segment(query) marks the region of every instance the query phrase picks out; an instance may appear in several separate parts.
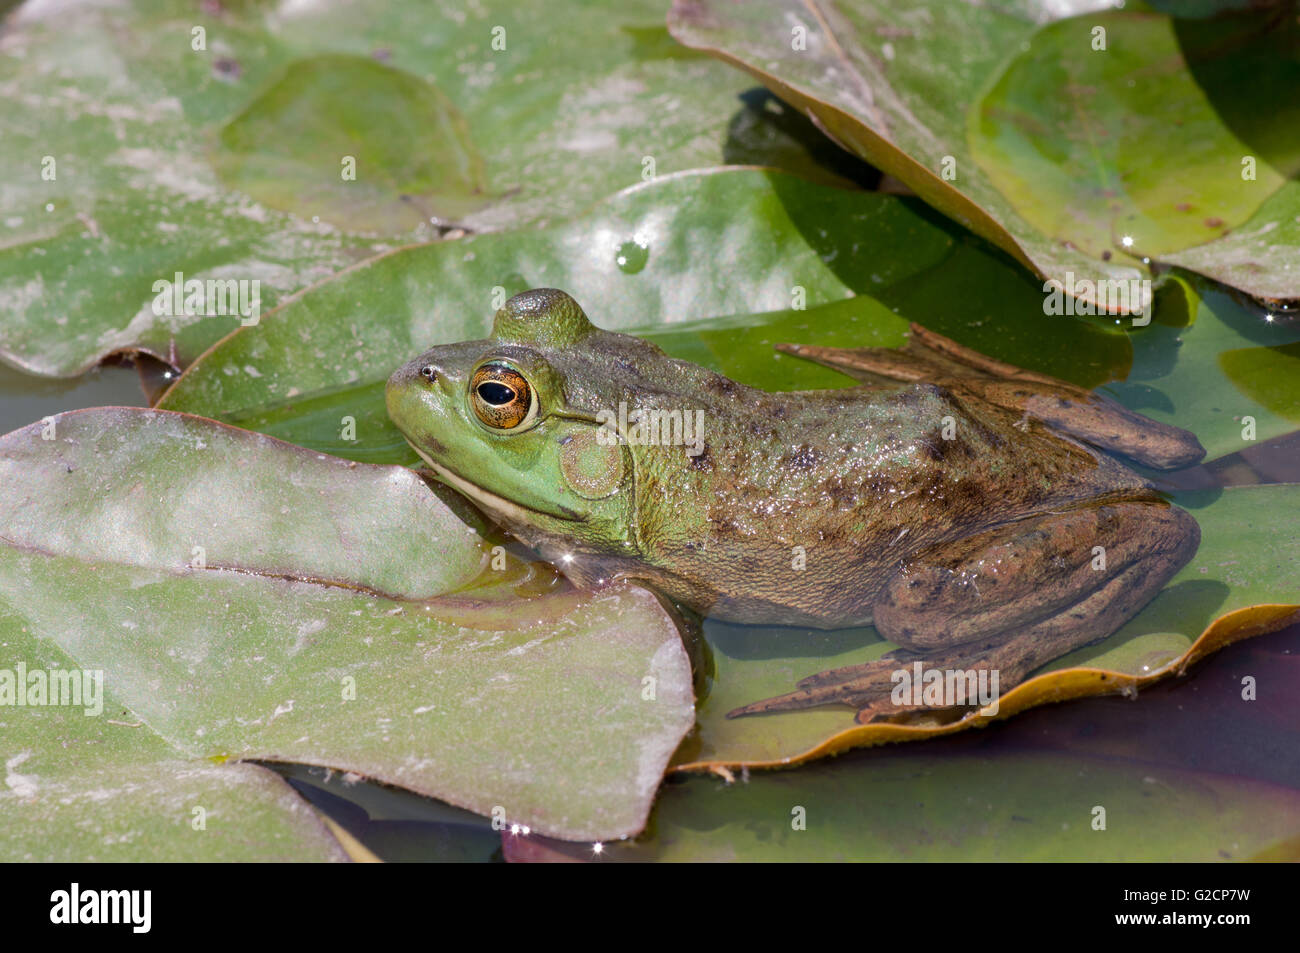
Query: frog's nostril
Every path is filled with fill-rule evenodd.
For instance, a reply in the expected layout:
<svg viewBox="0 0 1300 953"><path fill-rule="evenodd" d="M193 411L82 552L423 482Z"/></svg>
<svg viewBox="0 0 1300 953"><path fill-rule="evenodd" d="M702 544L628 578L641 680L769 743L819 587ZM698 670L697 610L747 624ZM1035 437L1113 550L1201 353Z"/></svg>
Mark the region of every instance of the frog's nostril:
<svg viewBox="0 0 1300 953"><path fill-rule="evenodd" d="M429 364L420 367L419 374L431 382L437 381L437 372L433 365Z"/></svg>

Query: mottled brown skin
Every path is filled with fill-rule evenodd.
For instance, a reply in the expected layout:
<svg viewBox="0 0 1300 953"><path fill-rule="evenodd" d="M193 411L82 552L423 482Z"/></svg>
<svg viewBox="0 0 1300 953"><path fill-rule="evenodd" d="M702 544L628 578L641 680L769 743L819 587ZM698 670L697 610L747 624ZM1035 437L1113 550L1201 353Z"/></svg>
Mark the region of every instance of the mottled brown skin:
<svg viewBox="0 0 1300 953"><path fill-rule="evenodd" d="M1200 532L1189 514L1162 501L1144 479L1095 445L1154 467L1188 466L1204 454L1190 433L1156 423L1071 385L994 361L916 326L904 349L782 348L877 383L840 390L772 394L747 387L706 369L670 358L649 342L595 329L568 295L543 288L515 297L499 312L492 339L435 348L398 371L388 385L390 414L439 476L467 495L580 584L598 585L616 578L640 579L701 613L733 621L828 628L870 623L903 649L894 658L810 677L794 693L741 708L738 715L837 702L855 705L864 719L889 709L890 673L915 656L939 668L996 667L1003 691L1064 652L1107 636L1138 611L1195 552ZM693 456L684 446L597 445L598 411L617 409L621 400L631 408L704 411L703 452ZM464 396L474 370L486 360L506 360L526 377L539 405L536 420L523 432L497 432L475 420ZM1106 570L1092 569L1095 546L1106 547ZM575 463L599 478L575 480Z"/></svg>

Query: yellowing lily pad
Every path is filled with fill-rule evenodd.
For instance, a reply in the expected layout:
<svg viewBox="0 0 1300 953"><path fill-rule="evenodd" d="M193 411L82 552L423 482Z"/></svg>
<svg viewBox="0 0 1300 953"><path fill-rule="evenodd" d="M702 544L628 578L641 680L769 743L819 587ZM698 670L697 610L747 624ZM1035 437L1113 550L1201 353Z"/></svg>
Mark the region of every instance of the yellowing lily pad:
<svg viewBox="0 0 1300 953"><path fill-rule="evenodd" d="M1300 541L1283 515L1295 512L1300 503L1300 485L1241 487L1218 492L1210 503L1192 494L1185 502L1202 528L1202 542L1196 555L1149 606L1108 639L1062 657L1003 695L994 714L974 711L955 721L951 715L928 717L906 724L884 723L856 724L854 711L842 706L728 719L725 714L742 705L791 690L798 679L831 668L874 660L896 646L879 639L872 629L824 633L707 623L705 631L713 651L715 671L710 691L699 703L699 729L673 760L676 770L699 770L720 767L789 765L856 746L937 736L975 727L1039 704L1096 694L1133 691L1156 680L1182 671L1200 657L1240 639L1273 631L1300 620L1300 589L1292 567L1300 557Z"/></svg>

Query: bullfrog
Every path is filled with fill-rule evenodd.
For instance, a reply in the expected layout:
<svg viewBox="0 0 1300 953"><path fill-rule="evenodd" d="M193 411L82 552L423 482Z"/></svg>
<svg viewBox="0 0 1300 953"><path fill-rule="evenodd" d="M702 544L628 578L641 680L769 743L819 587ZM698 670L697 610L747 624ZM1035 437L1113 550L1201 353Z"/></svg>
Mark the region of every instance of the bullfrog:
<svg viewBox="0 0 1300 953"><path fill-rule="evenodd" d="M822 629L871 625L898 648L883 659L808 676L787 694L745 705L734 716L848 703L864 722L896 711L894 672L915 662L946 671L996 671L1003 691L1065 652L1105 638L1140 610L1193 555L1199 543L1199 525L1120 458L1157 470L1191 465L1205 454L1195 437L1069 383L993 360L914 323L903 348L840 349L789 344L777 349L845 372L861 383L842 389L774 393L744 385L704 367L672 358L651 342L595 327L576 301L562 290L541 288L513 296L497 311L487 339L436 346L398 369L385 387L388 414L436 478L466 497L583 588L633 579L706 616L735 622Z"/></svg>

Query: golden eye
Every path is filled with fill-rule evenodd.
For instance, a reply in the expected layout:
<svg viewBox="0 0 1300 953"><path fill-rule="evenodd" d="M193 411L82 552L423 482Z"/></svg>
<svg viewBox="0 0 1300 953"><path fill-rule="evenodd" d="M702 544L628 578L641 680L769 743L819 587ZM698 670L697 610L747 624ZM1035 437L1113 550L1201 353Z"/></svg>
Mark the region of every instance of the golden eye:
<svg viewBox="0 0 1300 953"><path fill-rule="evenodd" d="M470 401L479 420L487 426L498 430L514 430L535 419L537 411L537 403L527 380L517 370L503 363L492 362L483 365L474 372L470 385Z"/></svg>

